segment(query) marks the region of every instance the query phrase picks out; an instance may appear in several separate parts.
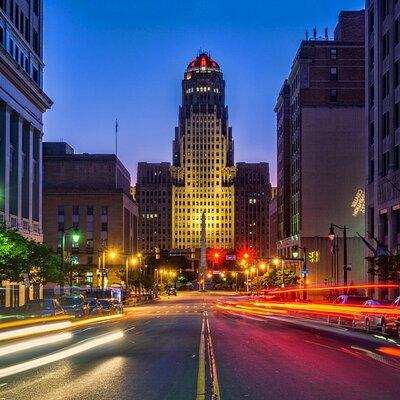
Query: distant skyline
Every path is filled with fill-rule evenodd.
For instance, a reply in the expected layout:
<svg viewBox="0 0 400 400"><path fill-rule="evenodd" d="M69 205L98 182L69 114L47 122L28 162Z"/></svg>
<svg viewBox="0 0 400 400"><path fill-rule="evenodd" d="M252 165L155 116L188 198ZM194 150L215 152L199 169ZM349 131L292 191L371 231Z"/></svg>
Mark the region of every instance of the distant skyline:
<svg viewBox="0 0 400 400"><path fill-rule="evenodd" d="M77 152L100 153L115 153L115 118L119 125L118 156L131 173L133 185L136 180L136 167L138 161L159 162L172 160L172 142L178 118L178 108L181 103L181 82L186 65L197 55L200 48L210 52L212 56L220 65L226 81L226 97L235 145L235 162L270 162L271 182L276 185L276 139L274 106L281 86L288 73L300 42L305 36L306 28L311 33L314 25L321 37L326 26L331 38L340 10L358 10L364 8L364 0L343 0L329 1L311 0L278 2L248 1L245 9L242 2L223 0L217 2L203 1L182 4L176 0L146 2L130 0L119 2L84 0L45 0L44 28L45 90L55 103L53 107L45 116L45 141L67 141Z"/></svg>

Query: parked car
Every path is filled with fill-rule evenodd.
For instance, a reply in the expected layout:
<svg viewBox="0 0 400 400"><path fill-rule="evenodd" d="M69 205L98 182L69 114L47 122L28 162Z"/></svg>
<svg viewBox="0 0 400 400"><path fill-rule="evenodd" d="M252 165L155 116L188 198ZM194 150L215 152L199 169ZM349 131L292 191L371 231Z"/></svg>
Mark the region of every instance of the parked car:
<svg viewBox="0 0 400 400"><path fill-rule="evenodd" d="M97 298L86 298L86 301L89 308L89 314L92 315L101 314L103 310L101 303L99 302Z"/></svg>
<svg viewBox="0 0 400 400"><path fill-rule="evenodd" d="M343 294L339 296L334 300L333 304L338 305L363 305L366 301L371 300L370 297L364 296L360 296Z"/></svg>
<svg viewBox="0 0 400 400"><path fill-rule="evenodd" d="M172 295L177 296L177 290L173 287L167 289L167 294L168 296Z"/></svg>
<svg viewBox="0 0 400 400"><path fill-rule="evenodd" d="M111 298L113 299L109 299L112 304L113 307L115 312L118 313L122 313L123 311L123 304L115 298Z"/></svg>
<svg viewBox="0 0 400 400"><path fill-rule="evenodd" d="M73 315L77 317L83 317L89 315L89 307L87 303L81 295L71 295L69 296L62 296L60 300L60 304L64 309L67 314Z"/></svg>
<svg viewBox="0 0 400 400"><path fill-rule="evenodd" d="M400 339L400 315L396 313L391 313L389 309L394 308L396 312L400 312L400 296L395 299L395 300L385 312L377 318L381 318L381 329L382 333L395 332L396 336Z"/></svg>
<svg viewBox="0 0 400 400"><path fill-rule="evenodd" d="M386 328L385 323L382 327L382 321L384 321L382 314L372 313L368 311L368 308L375 307L381 307L382 305L378 300L369 299L362 304L365 310L360 310L360 314L354 315L352 323L353 328L357 329L361 328L368 332L372 329L373 330L378 329L382 331L382 333L386 333Z"/></svg>
<svg viewBox="0 0 400 400"><path fill-rule="evenodd" d="M28 301L25 305L21 307L20 312L22 315L27 316L37 317L38 316L42 317L64 315L65 311L61 306L57 299L39 299L35 300Z"/></svg>
<svg viewBox="0 0 400 400"><path fill-rule="evenodd" d="M100 304L102 308L102 312L105 313L112 313L115 311L114 306L110 300L111 299L98 299L98 301Z"/></svg>

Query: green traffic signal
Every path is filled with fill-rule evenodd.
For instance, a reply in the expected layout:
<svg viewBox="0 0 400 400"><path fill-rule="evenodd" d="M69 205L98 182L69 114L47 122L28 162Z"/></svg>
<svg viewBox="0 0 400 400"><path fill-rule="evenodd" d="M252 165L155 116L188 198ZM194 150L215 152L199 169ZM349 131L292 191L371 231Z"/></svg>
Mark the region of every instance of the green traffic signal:
<svg viewBox="0 0 400 400"><path fill-rule="evenodd" d="M74 244L75 244L79 243L80 239L80 231L78 230L74 230L74 232L72 234L72 240Z"/></svg>

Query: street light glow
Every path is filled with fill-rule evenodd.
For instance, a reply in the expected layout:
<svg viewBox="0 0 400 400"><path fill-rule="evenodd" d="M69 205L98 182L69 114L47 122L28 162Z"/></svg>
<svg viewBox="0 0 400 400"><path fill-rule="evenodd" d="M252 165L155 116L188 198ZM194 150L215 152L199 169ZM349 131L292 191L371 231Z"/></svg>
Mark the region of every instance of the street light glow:
<svg viewBox="0 0 400 400"><path fill-rule="evenodd" d="M280 259L277 257L276 256L273 260L273 263L275 266L279 265Z"/></svg>

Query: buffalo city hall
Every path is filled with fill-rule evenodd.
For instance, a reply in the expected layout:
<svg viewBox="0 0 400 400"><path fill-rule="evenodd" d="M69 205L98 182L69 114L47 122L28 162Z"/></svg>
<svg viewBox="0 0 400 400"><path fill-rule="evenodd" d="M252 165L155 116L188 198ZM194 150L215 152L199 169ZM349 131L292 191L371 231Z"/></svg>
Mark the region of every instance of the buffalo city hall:
<svg viewBox="0 0 400 400"><path fill-rule="evenodd" d="M268 244L269 228L268 217L271 192L268 163L242 163L234 164L234 143L232 137L232 130L228 122L228 109L225 103L225 83L222 72L217 62L212 59L209 54L201 53L187 66L182 83L182 105L179 109L179 120L173 143L173 163L138 163L136 195L139 206L139 248L146 253L162 250L197 252L200 247L201 216L204 211L206 218L206 246L210 249L221 249L232 251L244 248L252 250L258 258L269 257ZM237 176L242 178L237 182Z"/></svg>

